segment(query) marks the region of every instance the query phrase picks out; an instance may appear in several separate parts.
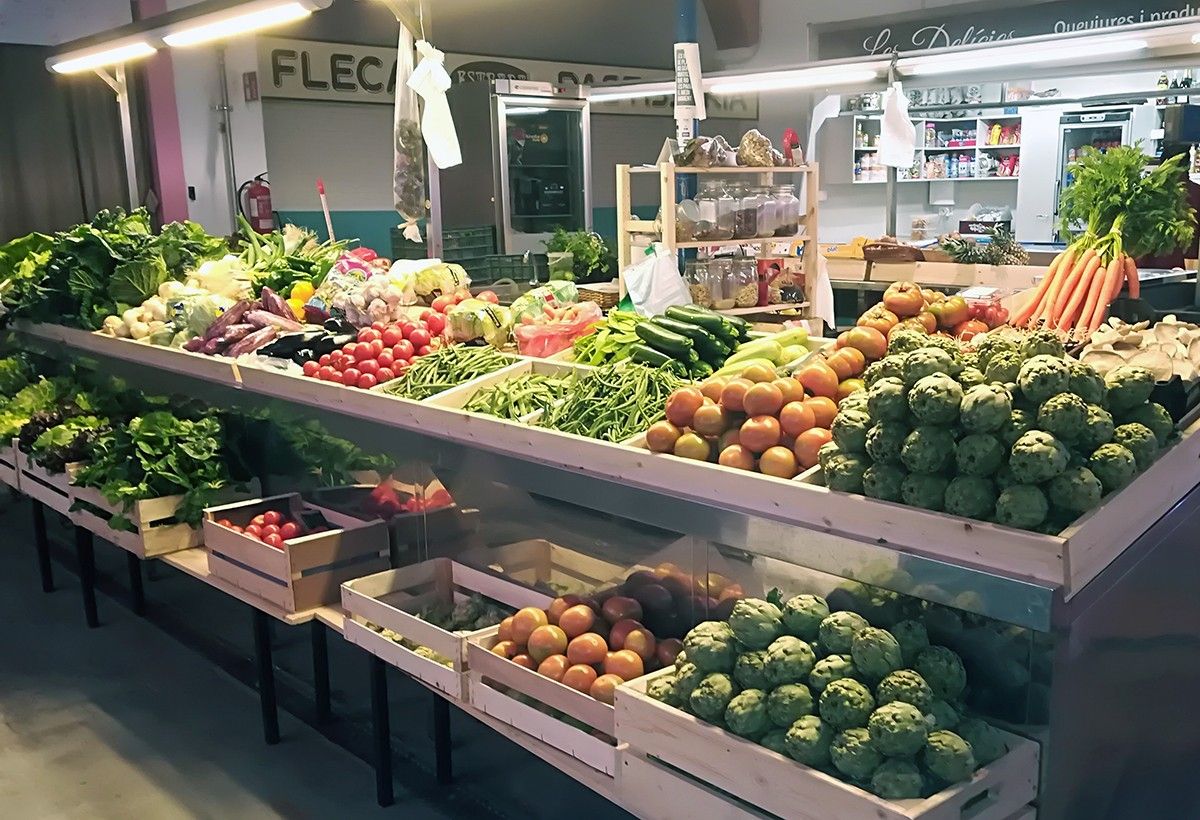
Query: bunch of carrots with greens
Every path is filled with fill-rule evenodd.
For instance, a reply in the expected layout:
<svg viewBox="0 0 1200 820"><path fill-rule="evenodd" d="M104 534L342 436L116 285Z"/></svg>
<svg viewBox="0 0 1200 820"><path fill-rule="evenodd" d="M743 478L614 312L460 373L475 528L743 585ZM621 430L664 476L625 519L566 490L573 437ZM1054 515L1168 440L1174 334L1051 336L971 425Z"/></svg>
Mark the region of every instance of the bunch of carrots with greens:
<svg viewBox="0 0 1200 820"><path fill-rule="evenodd" d="M1103 151L1086 147L1070 168L1075 180L1060 197L1061 232L1066 236L1076 232L1080 224L1087 226L1050 265L1038 288L1011 320L1017 327L1045 327L1079 340L1087 339L1105 320L1111 303L1127 284L1129 298L1139 297L1139 280L1134 258L1168 252L1191 241L1195 228L1196 216L1187 203L1180 154L1147 171L1149 160L1138 145L1113 148Z"/></svg>

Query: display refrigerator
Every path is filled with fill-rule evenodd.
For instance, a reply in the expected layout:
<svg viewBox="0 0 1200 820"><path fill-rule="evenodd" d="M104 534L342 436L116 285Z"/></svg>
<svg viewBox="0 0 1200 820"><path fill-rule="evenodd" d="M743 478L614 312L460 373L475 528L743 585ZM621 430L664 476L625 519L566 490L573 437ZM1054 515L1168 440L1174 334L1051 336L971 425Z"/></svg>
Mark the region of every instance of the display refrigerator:
<svg viewBox="0 0 1200 820"><path fill-rule="evenodd" d="M545 253L544 241L559 227L569 231L591 229L590 113L586 92L582 88L524 81L499 79L490 81L455 84L447 94L462 149L463 165L440 172L440 196L443 230L495 224L498 254Z"/></svg>

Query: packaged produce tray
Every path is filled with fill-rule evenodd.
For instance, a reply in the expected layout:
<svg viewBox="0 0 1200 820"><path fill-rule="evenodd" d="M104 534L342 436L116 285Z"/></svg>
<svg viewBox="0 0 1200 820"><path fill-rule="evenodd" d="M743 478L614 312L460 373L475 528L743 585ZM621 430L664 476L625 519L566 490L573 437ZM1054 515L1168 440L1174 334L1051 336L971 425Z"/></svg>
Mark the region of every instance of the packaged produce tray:
<svg viewBox="0 0 1200 820"><path fill-rule="evenodd" d="M47 508L64 515L68 515L77 491L71 484L74 473L80 464L67 464L64 473L51 474L28 455L17 449L14 443L11 449L16 469L15 483L25 495L44 504Z"/></svg>
<svg viewBox="0 0 1200 820"><path fill-rule="evenodd" d="M75 509L70 513L72 523L143 559L154 557L201 546L204 541L203 529L175 520L175 513L183 497L179 495L136 501L130 513L125 513L112 504L95 488L72 486L72 492ZM255 497L260 493L257 479L252 479L245 491L230 490L221 494L222 500L230 502ZM130 520L134 530L114 529L110 524L111 519L120 513Z"/></svg>
<svg viewBox="0 0 1200 820"><path fill-rule="evenodd" d="M387 568L388 547L386 526L382 521L364 522L329 509L304 504L298 494L288 494L206 508L202 531L211 574L292 614L339 601L342 582ZM276 549L216 523L220 518L244 528L255 515L274 509L297 520L306 509L319 512L334 529L290 539L282 549Z"/></svg>
<svg viewBox="0 0 1200 820"><path fill-rule="evenodd" d="M0 448L0 481L15 490L19 490L19 470L17 460L17 453L16 440L14 439L7 445Z"/></svg>
<svg viewBox="0 0 1200 820"><path fill-rule="evenodd" d="M778 816L806 820L826 820L831 817L856 820L1007 820L1036 798L1039 778L1039 744L1008 732L1003 733L1009 750L1004 756L976 772L970 781L951 786L925 799L889 801L742 738L647 696L645 687L659 675L671 673L666 669L617 687L615 705L617 738L633 751L657 759L693 777Z"/></svg>
<svg viewBox="0 0 1200 820"><path fill-rule="evenodd" d="M421 563L344 582L341 587L342 605L348 616L344 633L347 640L452 697L466 701L468 697L466 638L489 632L491 627L464 633L448 631L422 619L415 613L436 602L458 603L476 592L516 610L524 606L547 607L551 601L550 597L493 575L443 558L435 558ZM427 647L450 661L448 666L420 654L366 626L367 622L392 631L420 646Z"/></svg>
<svg viewBox="0 0 1200 820"><path fill-rule="evenodd" d="M490 651L498 640L498 626L467 637L467 660L471 703L484 712L575 757L589 766L611 776L615 775L617 752L613 737L615 723L613 707L590 696L517 664ZM526 704L531 699L542 706L558 712L602 734L603 738Z"/></svg>
<svg viewBox="0 0 1200 820"><path fill-rule="evenodd" d="M456 503L419 512L401 513L385 520L363 509L362 504L365 497L375 488L375 484L358 484L339 487L322 487L303 492L304 500L320 507L327 508L361 521L382 521L388 528L391 542L397 546L420 543L424 541L442 541L459 537L473 531L478 524L476 511L463 509ZM406 500L412 497L412 493L397 488L397 494Z"/></svg>
<svg viewBox="0 0 1200 820"><path fill-rule="evenodd" d="M462 409L480 391L497 385L512 378L532 373L552 377L564 377L594 371L594 367L549 359L535 359L523 358L506 368L487 374L427 399L425 403L452 409ZM521 417L526 419L529 414Z"/></svg>
<svg viewBox="0 0 1200 820"><path fill-rule="evenodd" d="M626 566L597 558L553 543L543 539L531 539L496 547L484 547L467 550L456 556L460 562L490 570L532 588L545 592L553 597L568 594L584 594L622 580L629 570Z"/></svg>

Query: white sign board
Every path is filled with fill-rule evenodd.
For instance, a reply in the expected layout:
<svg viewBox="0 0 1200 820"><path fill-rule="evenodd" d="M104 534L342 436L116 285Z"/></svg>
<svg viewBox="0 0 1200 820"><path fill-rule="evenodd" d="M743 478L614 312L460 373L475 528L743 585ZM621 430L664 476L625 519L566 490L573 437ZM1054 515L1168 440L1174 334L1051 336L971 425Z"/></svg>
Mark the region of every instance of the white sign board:
<svg viewBox="0 0 1200 820"><path fill-rule="evenodd" d="M259 85L261 97L309 100L331 100L362 103L392 104L395 81L396 52L392 48L267 37L258 37ZM445 66L453 83L507 79L567 85L668 80L674 76L670 70L646 69L465 54L446 53ZM668 96L593 104L592 114L629 114L673 116L673 99ZM757 95L705 96L708 117L756 120L758 116Z"/></svg>

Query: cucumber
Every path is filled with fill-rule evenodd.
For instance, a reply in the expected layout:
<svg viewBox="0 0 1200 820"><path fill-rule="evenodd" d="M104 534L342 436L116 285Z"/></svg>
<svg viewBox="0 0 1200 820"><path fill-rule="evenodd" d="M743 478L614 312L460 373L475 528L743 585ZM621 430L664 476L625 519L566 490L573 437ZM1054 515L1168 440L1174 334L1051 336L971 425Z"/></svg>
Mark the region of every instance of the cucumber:
<svg viewBox="0 0 1200 820"><path fill-rule="evenodd" d="M642 342L663 353L678 358L686 358L688 353L692 351L694 346L691 339L648 322L642 322L636 326L635 333Z"/></svg>
<svg viewBox="0 0 1200 820"><path fill-rule="evenodd" d="M678 361L644 344L638 343L631 345L629 350L631 360L654 367L664 367Z"/></svg>

